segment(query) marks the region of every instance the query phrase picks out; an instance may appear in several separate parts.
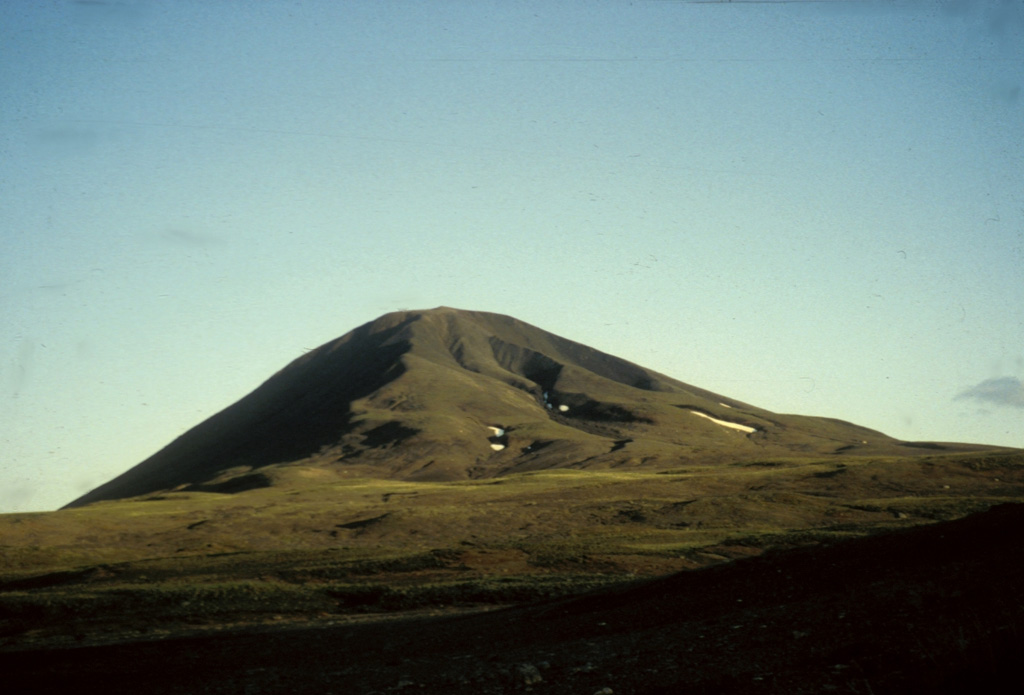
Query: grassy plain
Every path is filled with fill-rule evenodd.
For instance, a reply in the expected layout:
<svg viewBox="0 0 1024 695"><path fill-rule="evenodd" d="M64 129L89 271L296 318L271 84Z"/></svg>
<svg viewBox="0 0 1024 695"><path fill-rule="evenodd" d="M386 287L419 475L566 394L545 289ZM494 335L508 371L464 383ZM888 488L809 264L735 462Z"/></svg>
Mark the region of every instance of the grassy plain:
<svg viewBox="0 0 1024 695"><path fill-rule="evenodd" d="M702 567L783 548L818 544L961 517L1024 496L1024 454L1018 451L906 457L832 457L816 459L772 459L728 465L690 466L661 472L556 470L517 474L502 478L443 483L341 478L292 466L271 467L274 486L237 493L174 492L47 513L3 515L0 525L0 647L103 641L250 622L329 619L347 615L445 607L503 605L574 593L615 582Z"/></svg>

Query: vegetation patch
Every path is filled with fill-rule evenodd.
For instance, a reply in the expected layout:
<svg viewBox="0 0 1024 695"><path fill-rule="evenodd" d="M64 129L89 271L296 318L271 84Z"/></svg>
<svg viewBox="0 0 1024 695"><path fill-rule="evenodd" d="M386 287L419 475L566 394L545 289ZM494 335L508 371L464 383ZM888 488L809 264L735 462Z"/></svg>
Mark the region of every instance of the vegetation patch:
<svg viewBox="0 0 1024 695"><path fill-rule="evenodd" d="M373 449L387 448L396 445L420 432L419 429L407 426L397 421L390 421L371 429L363 434L363 444L367 447Z"/></svg>
<svg viewBox="0 0 1024 695"><path fill-rule="evenodd" d="M358 613L527 601L613 582L718 564L768 550L815 545L962 517L1001 502L1019 500L1024 489L1024 469L1020 455L986 454L930 454L926 457L845 456L840 467L834 458L780 458L684 465L669 471L553 469L480 480L417 483L382 479L284 475L272 467L266 470L276 485L231 495L199 492L166 494L160 499L100 503L62 512L0 516L0 621L12 640L28 639L35 629L64 634L160 622L195 624ZM283 479L293 488L277 489Z"/></svg>

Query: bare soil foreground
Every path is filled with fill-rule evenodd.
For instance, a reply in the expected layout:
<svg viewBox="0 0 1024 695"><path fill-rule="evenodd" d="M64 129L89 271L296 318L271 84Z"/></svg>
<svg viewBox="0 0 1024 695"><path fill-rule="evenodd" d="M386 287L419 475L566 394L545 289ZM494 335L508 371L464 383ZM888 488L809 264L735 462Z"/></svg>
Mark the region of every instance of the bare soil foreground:
<svg viewBox="0 0 1024 695"><path fill-rule="evenodd" d="M9 645L0 652L0 668L18 693L110 692L179 693L567 693L616 695L670 693L1024 693L1024 686L1024 505L1004 504L967 518L821 546L782 550L705 569L624 584L575 597L486 612L333 619L302 624L267 624L185 637L172 635L148 641L54 649Z"/></svg>

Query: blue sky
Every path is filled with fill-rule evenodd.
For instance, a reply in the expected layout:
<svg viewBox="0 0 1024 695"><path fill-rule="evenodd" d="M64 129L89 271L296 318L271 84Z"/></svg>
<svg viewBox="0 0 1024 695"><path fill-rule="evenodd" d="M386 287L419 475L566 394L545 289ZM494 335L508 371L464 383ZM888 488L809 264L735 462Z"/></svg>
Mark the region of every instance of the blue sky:
<svg viewBox="0 0 1024 695"><path fill-rule="evenodd" d="M11 1L0 10L0 512L54 509L137 463L192 426L248 393L294 357L388 311L444 305L505 313L688 382L771 410L843 418L907 440L969 441L1024 447L1024 15L1019 2L467 2L201 2L197 0L62 2Z"/></svg>

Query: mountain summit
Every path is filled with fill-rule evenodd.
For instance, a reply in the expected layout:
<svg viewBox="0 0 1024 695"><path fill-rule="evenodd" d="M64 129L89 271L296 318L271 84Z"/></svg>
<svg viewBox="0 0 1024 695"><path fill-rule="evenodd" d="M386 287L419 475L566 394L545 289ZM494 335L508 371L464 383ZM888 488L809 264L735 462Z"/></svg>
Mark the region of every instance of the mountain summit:
<svg viewBox="0 0 1024 695"><path fill-rule="evenodd" d="M651 470L779 457L861 454L911 454L922 445L902 443L878 432L834 419L776 414L687 384L504 315L440 307L432 310L391 312L297 358L246 397L183 434L150 458L71 503L69 507L172 490L228 492L335 476L425 480L452 480L501 476L515 472L555 468L639 468ZM918 451L935 453L933 443Z"/></svg>

